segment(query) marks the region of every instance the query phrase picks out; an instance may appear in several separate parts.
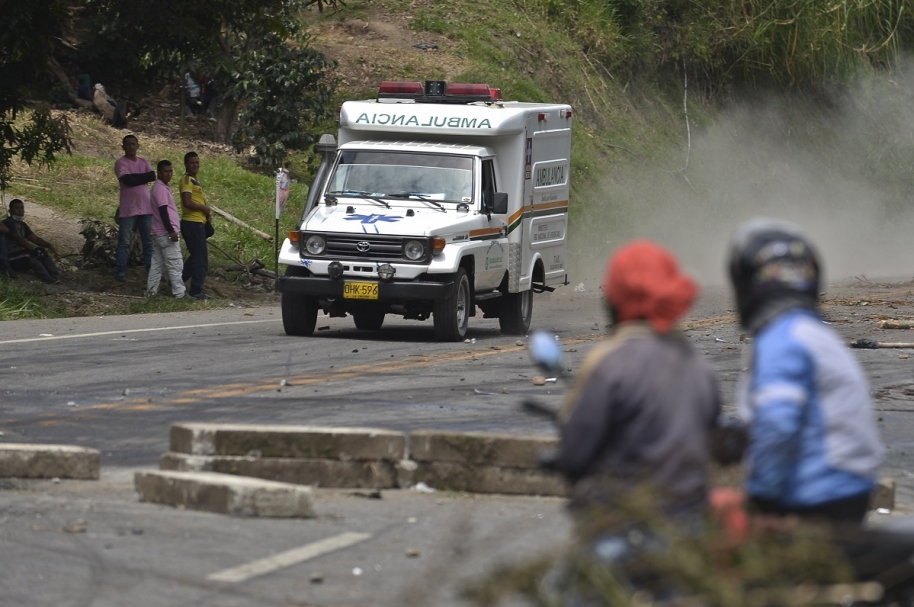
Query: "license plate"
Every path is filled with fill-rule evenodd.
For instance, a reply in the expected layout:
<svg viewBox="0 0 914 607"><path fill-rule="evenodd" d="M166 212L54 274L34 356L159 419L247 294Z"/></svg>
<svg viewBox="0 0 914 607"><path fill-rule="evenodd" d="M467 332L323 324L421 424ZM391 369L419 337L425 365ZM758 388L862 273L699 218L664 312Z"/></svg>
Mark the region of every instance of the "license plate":
<svg viewBox="0 0 914 607"><path fill-rule="evenodd" d="M350 299L358 299L377 300L379 283L373 282L360 282L346 281L344 284L343 297Z"/></svg>

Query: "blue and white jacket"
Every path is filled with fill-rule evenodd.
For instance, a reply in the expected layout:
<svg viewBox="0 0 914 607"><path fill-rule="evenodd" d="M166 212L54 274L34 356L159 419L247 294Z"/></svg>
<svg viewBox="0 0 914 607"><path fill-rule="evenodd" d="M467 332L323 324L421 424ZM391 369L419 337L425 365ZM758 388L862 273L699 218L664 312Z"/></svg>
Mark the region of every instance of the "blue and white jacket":
<svg viewBox="0 0 914 607"><path fill-rule="evenodd" d="M797 308L783 313L764 326L755 337L752 364L744 381L739 406L741 415L750 428L747 491L752 498L772 501L785 508L806 508L867 493L873 488L877 468L882 459L883 449L876 426L867 381L853 353L813 310Z"/></svg>

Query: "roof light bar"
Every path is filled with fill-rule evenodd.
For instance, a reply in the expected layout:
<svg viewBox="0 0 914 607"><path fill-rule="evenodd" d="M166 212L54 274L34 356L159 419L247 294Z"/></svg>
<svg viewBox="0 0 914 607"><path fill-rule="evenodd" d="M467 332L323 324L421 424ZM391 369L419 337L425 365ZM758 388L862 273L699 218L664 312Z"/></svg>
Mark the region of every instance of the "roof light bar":
<svg viewBox="0 0 914 607"><path fill-rule="evenodd" d="M462 103L485 102L489 103L502 100L501 90L492 88L488 84L449 83L442 81L413 82L405 81L384 81L379 85L377 100L390 99L411 100L418 103Z"/></svg>

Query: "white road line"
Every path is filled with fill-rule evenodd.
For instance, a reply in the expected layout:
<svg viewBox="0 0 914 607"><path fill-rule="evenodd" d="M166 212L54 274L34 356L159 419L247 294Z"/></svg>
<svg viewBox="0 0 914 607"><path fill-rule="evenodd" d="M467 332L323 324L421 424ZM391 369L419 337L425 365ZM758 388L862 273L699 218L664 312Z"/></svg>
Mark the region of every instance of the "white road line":
<svg viewBox="0 0 914 607"><path fill-rule="evenodd" d="M372 535L365 533L347 532L339 535L305 545L301 547L237 567L211 574L206 578L211 581L237 583L281 569L289 567L330 552L356 544L369 539Z"/></svg>
<svg viewBox="0 0 914 607"><path fill-rule="evenodd" d="M28 338L0 341L0 345L69 339L88 337L93 337L111 335L121 335L131 333L182 330L235 325L252 324L274 322L280 322L282 319L265 319L263 320L241 321L218 323L211 323L181 326L165 327L159 327L140 329L128 329L122 330L80 334L49 336L33 338Z"/></svg>

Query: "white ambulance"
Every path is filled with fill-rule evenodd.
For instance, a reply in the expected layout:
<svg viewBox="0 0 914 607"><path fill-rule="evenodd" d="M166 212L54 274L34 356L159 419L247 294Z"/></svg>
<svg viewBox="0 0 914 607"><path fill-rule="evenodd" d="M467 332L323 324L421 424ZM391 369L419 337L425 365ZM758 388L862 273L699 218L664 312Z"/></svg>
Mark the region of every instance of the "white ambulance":
<svg viewBox="0 0 914 607"><path fill-rule="evenodd" d="M442 341L464 340L469 320L480 310L484 318L498 318L503 333L523 335L531 324L534 292L552 291L556 285L568 284L566 264L572 107L568 105L502 101L500 91L487 85L428 82L382 82L376 100L348 101L341 108L338 144L326 134L317 148L325 156L310 191L299 229L290 233L280 249L279 262L287 267L277 283L281 292L283 325L287 335L312 335L319 311L334 316L352 315L357 329L379 330L387 313L418 321L432 318L436 337Z"/></svg>

